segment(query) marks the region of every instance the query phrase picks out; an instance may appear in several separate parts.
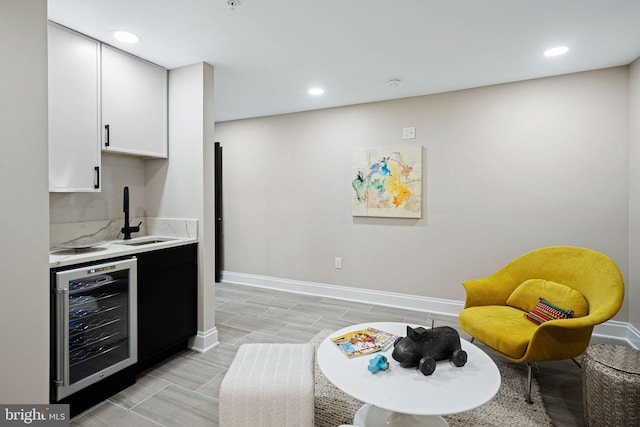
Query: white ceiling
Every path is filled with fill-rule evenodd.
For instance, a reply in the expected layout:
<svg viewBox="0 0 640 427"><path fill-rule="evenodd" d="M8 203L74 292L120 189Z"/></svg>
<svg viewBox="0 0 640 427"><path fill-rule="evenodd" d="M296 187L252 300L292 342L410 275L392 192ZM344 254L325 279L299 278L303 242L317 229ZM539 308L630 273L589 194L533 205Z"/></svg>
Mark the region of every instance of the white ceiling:
<svg viewBox="0 0 640 427"><path fill-rule="evenodd" d="M640 0L245 0L233 11L225 0L48 0L50 19L170 69L203 61L215 66L215 121L239 119L435 93L628 64L640 56ZM126 45L113 40L111 30L124 29L138 34L142 41L135 45ZM571 50L563 57L545 58L542 51L558 45L568 45ZM307 89L316 84L327 90L321 98L308 95ZM394 77L403 80L399 86L391 87L386 82Z"/></svg>

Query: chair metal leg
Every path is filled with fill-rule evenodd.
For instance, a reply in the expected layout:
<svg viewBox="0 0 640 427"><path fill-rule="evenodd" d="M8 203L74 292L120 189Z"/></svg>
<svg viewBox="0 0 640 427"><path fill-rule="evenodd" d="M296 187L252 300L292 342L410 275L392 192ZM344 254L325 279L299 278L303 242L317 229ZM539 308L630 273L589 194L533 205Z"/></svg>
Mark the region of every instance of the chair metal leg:
<svg viewBox="0 0 640 427"><path fill-rule="evenodd" d="M526 402L529 404L533 404L531 397L532 381L532 368L530 363L526 363L528 370L528 389L526 398Z"/></svg>

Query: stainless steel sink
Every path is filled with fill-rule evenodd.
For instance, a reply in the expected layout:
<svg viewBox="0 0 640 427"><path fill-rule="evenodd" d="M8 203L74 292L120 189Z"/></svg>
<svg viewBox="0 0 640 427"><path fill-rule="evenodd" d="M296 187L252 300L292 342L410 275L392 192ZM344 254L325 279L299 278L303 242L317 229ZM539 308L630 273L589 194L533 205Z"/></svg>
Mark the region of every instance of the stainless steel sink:
<svg viewBox="0 0 640 427"><path fill-rule="evenodd" d="M174 241L179 239L170 237L151 236L144 236L146 237L141 237L128 240L124 240L117 242L120 244L130 246L140 246L153 244Z"/></svg>

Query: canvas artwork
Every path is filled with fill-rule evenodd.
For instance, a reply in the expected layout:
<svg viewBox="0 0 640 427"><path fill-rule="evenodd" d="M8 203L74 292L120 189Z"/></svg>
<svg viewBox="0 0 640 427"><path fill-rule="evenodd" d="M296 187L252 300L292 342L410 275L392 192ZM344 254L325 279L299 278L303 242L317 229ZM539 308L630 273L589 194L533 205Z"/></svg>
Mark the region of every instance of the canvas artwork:
<svg viewBox="0 0 640 427"><path fill-rule="evenodd" d="M406 218L421 218L422 194L422 147L409 147L397 149L374 149L354 150L352 157L352 216L358 216Z"/></svg>

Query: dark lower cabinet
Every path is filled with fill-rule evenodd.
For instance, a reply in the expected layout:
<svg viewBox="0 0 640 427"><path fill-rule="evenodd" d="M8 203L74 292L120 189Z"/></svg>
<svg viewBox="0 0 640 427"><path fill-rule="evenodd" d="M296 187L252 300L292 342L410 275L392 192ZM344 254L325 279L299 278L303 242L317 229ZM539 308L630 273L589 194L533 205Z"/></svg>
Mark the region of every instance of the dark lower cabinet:
<svg viewBox="0 0 640 427"><path fill-rule="evenodd" d="M197 244L193 244L137 254L138 263L138 372L155 364L187 346L188 340L196 334L197 328Z"/></svg>
<svg viewBox="0 0 640 427"><path fill-rule="evenodd" d="M137 373L163 360L187 346L188 340L196 334L197 328L197 243L136 254L137 264L138 327L137 331L138 351L138 362L60 400L55 400L55 378L57 354L56 350L57 294L52 292L50 306L51 314L50 331L51 335L50 366L51 375L50 390L51 402L69 404L71 417L73 417L135 383ZM70 267L51 269L51 288L56 289L56 273ZM74 267L95 266L96 262L78 264ZM100 262L118 261L124 258L111 258Z"/></svg>

